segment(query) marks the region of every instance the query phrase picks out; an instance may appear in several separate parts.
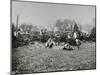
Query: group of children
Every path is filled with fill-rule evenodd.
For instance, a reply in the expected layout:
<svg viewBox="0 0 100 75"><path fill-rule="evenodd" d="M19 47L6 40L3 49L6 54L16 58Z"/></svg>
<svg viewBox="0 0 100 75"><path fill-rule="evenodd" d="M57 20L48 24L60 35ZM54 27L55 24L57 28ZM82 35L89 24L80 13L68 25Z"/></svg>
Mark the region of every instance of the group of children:
<svg viewBox="0 0 100 75"><path fill-rule="evenodd" d="M49 38L47 42L46 41L46 46L44 47L48 48L51 48L55 45L57 44L52 40L54 39ZM63 48L63 50L73 50L72 46L68 43L64 43ZM75 40L76 42L78 50L80 45L81 45L81 41L77 39Z"/></svg>
<svg viewBox="0 0 100 75"><path fill-rule="evenodd" d="M77 47L79 49L80 44L81 46L81 41L77 38L79 37L77 31L76 33L75 31L73 36ZM51 48L55 45L57 44L53 41L52 37L51 39L50 37L46 43L46 47ZM69 42L65 42L63 46L63 49L66 50L73 50L73 49ZM68 34L68 39L66 40L71 40L71 37L69 32Z"/></svg>

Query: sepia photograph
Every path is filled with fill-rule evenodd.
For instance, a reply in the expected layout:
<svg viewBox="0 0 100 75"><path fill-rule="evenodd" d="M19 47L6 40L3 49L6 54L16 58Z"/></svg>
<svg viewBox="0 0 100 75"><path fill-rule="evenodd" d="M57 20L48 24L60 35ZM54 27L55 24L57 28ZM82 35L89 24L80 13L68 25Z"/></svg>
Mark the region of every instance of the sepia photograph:
<svg viewBox="0 0 100 75"><path fill-rule="evenodd" d="M12 75L19 74L31 74L38 73L57 72L71 71L90 70L95 70L96 68L96 6L94 5L85 5L77 4L57 3L44 2L28 1L22 1L12 0L11 3L11 73Z"/></svg>

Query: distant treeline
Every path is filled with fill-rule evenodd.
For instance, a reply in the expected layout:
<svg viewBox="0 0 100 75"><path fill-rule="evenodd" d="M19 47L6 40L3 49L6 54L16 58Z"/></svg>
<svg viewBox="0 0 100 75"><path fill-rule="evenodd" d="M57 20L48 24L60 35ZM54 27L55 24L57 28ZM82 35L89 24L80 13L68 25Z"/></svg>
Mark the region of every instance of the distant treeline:
<svg viewBox="0 0 100 75"><path fill-rule="evenodd" d="M64 20L62 21L58 19L55 24L54 27L55 28L51 30L53 31L47 31L49 30L44 27L43 29L42 29L36 26L26 24L22 24L17 26L13 24L12 25L12 47L15 47L13 48L25 45L28 45L30 43L34 44L34 41L36 41L44 43L50 38L54 38L55 41L64 42L66 41L66 38L68 38L68 33L70 33L70 36L73 37L73 33L76 32L79 34L79 39L81 40L92 41L96 41L96 27L94 27L91 29L91 33L85 33L81 31L82 28L74 21L68 20Z"/></svg>

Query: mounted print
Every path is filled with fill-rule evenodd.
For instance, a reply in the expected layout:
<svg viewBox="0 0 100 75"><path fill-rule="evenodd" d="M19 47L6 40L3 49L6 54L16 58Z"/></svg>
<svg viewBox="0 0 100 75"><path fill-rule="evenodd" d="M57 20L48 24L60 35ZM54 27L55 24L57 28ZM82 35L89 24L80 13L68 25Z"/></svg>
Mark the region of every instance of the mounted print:
<svg viewBox="0 0 100 75"><path fill-rule="evenodd" d="M87 70L91 70L96 69L96 6L94 5L87 5L75 4L55 3L44 2L26 1L14 1L12 0L11 3L11 74L31 74L35 73L54 72L60 72L64 71L65 72L70 71Z"/></svg>

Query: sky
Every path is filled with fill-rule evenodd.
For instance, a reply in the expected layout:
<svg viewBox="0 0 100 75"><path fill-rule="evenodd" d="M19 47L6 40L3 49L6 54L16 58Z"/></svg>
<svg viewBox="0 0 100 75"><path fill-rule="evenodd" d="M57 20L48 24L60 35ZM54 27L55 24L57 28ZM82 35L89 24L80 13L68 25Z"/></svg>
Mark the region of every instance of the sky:
<svg viewBox="0 0 100 75"><path fill-rule="evenodd" d="M94 17L95 19L95 6L88 6L78 5L62 4L57 4L47 3L29 2L13 1L12 2L12 23L16 24L16 19L18 14L19 16L19 24L23 24L23 23L35 25L49 28L51 27L52 28L57 19L69 19L74 20L78 23L82 25L84 29L85 28L86 30L86 25L89 25L88 28L89 26L92 27L93 19Z"/></svg>

